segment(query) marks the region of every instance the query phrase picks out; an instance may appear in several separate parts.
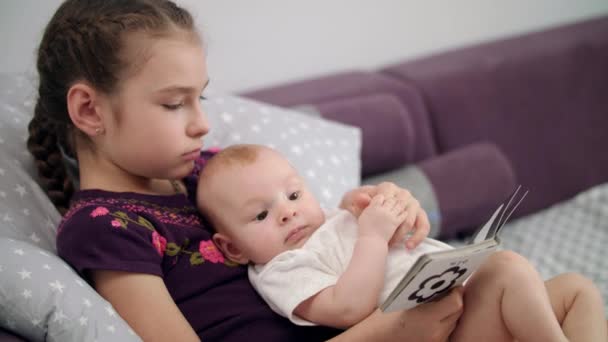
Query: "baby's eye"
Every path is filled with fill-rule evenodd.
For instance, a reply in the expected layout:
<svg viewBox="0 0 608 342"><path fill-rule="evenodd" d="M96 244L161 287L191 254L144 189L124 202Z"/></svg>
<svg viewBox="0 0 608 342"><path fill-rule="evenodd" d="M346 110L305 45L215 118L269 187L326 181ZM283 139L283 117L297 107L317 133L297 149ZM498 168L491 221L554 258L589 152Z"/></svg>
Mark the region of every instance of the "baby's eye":
<svg viewBox="0 0 608 342"><path fill-rule="evenodd" d="M199 97L200 102L201 101L206 101L207 99L205 96L201 95Z"/></svg>
<svg viewBox="0 0 608 342"><path fill-rule="evenodd" d="M298 191L291 193L289 197L289 199L293 201L298 199L300 196L300 192Z"/></svg>
<svg viewBox="0 0 608 342"><path fill-rule="evenodd" d="M268 211L266 210L262 212L257 215L255 219L258 221L262 221L267 217L268 213Z"/></svg>
<svg viewBox="0 0 608 342"><path fill-rule="evenodd" d="M164 107L169 110L176 110L182 107L185 104L182 102L174 104L163 104L163 108Z"/></svg>

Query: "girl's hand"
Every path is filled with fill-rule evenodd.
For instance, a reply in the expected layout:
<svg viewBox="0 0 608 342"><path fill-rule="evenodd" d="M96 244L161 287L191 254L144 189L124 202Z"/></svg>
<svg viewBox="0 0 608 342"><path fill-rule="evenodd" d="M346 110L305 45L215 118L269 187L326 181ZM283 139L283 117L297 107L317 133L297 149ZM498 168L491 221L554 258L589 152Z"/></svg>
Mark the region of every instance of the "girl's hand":
<svg viewBox="0 0 608 342"><path fill-rule="evenodd" d="M374 196L368 206L362 212L358 219L359 225L358 232L360 236L375 236L388 243L395 231L403 222L407 214L404 204L393 198L386 198L381 194Z"/></svg>
<svg viewBox="0 0 608 342"><path fill-rule="evenodd" d="M411 234L406 243L407 248L412 249L416 247L428 234L430 230L430 225L425 211L421 208L419 203L408 190L399 187L393 183L387 182L383 182L376 186L366 185L352 190L344 195L340 207L349 211L356 217L359 217L362 211L369 205L371 198L377 194L381 194L386 198L394 198L398 201L405 204L407 215L403 222L395 232L390 241L391 244L403 242L406 236Z"/></svg>

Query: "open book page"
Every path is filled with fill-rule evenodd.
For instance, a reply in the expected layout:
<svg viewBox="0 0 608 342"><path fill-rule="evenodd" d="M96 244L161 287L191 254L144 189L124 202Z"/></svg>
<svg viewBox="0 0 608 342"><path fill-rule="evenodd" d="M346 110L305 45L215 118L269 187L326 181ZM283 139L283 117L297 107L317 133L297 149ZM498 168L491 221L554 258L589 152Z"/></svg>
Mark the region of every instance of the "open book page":
<svg viewBox="0 0 608 342"><path fill-rule="evenodd" d="M499 247L499 241L497 235L510 216L526 195L528 191L520 192L519 186L510 197L507 203L499 206L488 221L478 230L470 244L454 249L423 254L416 261L392 292L380 308L384 311L392 311L409 309L432 299L454 287L463 284L466 280L485 260L491 254Z"/></svg>

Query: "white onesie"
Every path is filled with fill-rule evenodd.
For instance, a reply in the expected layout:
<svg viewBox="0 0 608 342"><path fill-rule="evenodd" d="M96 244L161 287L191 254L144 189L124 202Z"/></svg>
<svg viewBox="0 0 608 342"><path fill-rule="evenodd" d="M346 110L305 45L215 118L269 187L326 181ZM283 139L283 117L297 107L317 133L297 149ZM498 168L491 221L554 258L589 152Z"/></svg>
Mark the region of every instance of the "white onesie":
<svg viewBox="0 0 608 342"><path fill-rule="evenodd" d="M339 277L346 269L351 259L357 236L358 223L355 217L349 212L345 210L334 210L326 213L326 222L313 233L305 244L299 249L291 250L281 253L264 265L254 265L249 267L249 278L253 286L274 311L299 325L314 325L314 323L304 320L292 313L298 305L325 288L336 284ZM452 248L448 245L436 240L426 239L412 251L407 250L402 244L390 248L387 260L384 286L378 301L379 305L387 298L392 290L418 257L424 253Z"/></svg>

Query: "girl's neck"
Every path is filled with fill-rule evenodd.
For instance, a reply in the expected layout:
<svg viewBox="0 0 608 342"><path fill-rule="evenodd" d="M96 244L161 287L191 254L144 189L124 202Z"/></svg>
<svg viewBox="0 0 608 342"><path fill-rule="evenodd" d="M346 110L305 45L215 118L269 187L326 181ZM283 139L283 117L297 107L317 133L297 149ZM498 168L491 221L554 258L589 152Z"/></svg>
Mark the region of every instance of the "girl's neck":
<svg viewBox="0 0 608 342"><path fill-rule="evenodd" d="M167 179L152 179L129 174L112 163L96 158L79 158L80 190L96 189L114 192L130 192L155 195L172 195L181 192L185 188L181 182Z"/></svg>

